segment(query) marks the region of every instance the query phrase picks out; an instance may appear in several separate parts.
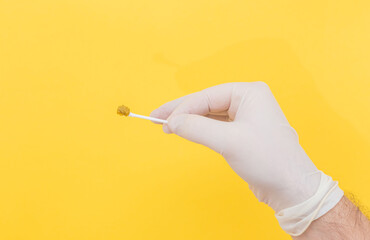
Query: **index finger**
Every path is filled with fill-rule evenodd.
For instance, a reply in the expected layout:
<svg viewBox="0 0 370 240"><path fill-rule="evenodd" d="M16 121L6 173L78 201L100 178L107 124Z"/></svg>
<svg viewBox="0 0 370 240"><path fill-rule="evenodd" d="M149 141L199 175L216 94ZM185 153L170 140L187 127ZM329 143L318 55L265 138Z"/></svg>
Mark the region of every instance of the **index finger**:
<svg viewBox="0 0 370 240"><path fill-rule="evenodd" d="M223 112L228 110L230 106L232 97L233 91L235 84L231 83L225 83L227 84L222 84L214 86L192 94L190 95L176 107L170 115L171 116L177 114L187 114L206 115L213 112Z"/></svg>

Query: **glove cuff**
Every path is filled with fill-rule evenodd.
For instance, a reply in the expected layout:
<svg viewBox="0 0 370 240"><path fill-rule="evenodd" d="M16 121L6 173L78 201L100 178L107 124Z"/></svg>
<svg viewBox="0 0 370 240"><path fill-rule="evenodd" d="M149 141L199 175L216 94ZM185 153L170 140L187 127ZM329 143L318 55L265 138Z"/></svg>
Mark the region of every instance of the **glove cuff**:
<svg viewBox="0 0 370 240"><path fill-rule="evenodd" d="M321 171L317 171L321 174L320 184L315 194L307 200L301 203L291 207L282 210L275 214L278 221L283 230L292 236L298 236L302 234L309 226L311 222L320 217L326 213L334 207L340 200L343 197L344 193L339 187L337 182L332 180L331 176L328 176Z"/></svg>

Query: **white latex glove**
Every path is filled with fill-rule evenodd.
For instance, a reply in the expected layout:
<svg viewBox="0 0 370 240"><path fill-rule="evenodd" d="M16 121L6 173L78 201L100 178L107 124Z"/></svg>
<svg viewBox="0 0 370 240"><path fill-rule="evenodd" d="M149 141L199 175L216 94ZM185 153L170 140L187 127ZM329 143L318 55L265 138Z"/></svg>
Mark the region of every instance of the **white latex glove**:
<svg viewBox="0 0 370 240"><path fill-rule="evenodd" d="M336 205L343 196L343 192L331 178L318 170L299 144L297 133L289 124L268 86L262 82L246 82L244 83L230 83L219 85L188 95L167 103L152 112L151 116L168 120L168 124L164 124L163 128L166 133L174 133L186 139L206 146L221 154L236 173L249 184L250 188L258 199L267 204L275 210L277 219L284 230L293 236L297 236L304 232L311 222L324 214Z"/></svg>

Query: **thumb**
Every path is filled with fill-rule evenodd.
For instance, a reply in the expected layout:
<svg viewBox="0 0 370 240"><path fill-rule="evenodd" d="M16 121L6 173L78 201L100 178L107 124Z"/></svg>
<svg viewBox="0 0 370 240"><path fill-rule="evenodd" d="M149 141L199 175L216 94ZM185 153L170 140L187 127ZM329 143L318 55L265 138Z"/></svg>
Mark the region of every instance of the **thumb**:
<svg viewBox="0 0 370 240"><path fill-rule="evenodd" d="M223 155L223 150L225 147L227 136L226 136L228 132L227 129L230 123L216 120L199 115L189 114L175 114L177 115L170 116L168 120L167 126L169 130L177 135L193 142L201 144L206 146Z"/></svg>

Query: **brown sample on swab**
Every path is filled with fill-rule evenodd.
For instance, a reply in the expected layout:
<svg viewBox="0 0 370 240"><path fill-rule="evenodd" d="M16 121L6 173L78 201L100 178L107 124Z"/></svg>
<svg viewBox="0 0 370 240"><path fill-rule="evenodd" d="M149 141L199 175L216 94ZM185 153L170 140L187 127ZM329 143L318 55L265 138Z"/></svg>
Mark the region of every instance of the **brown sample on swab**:
<svg viewBox="0 0 370 240"><path fill-rule="evenodd" d="M130 113L130 109L127 107L123 105L122 105L118 107L117 110L117 114L123 116L128 116Z"/></svg>

